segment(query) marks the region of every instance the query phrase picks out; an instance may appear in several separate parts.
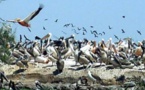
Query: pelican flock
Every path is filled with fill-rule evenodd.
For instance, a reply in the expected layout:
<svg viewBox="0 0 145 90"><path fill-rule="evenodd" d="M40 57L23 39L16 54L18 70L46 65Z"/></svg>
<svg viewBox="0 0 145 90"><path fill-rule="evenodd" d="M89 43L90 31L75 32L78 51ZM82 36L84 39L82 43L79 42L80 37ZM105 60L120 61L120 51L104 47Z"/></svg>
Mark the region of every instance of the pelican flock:
<svg viewBox="0 0 145 90"><path fill-rule="evenodd" d="M76 67L82 66L85 67L84 72L85 70L85 75L86 76L82 75L85 79L87 84L88 80L94 83L95 84L96 83L103 84L102 80L99 76L95 75L91 72L91 70L96 65L98 64L103 67L102 64L105 65L106 69L111 68L116 69L114 68L119 68L123 69L128 68L133 68L134 66L138 66L142 64L144 65L144 70L145 66L145 55L144 51L145 49L145 45L144 47L145 42L144 40L137 43L136 43L130 38L118 39L120 38L116 35L113 36L118 40L117 42L113 42L112 38L109 38L106 42L102 37L102 41L92 40L87 40L89 39L85 38L82 40L77 40L75 39L75 35L70 35L69 37L61 36L54 40L52 38L53 35L50 31L49 33L43 36L42 38L38 36L35 37L35 40L32 40L28 39L28 37L20 35L20 40L15 44L11 46L11 45L8 41L7 46L11 54L10 56L13 60L12 65L15 65L19 67L19 69L30 69L28 63L35 63L39 64L39 63L48 65L48 64L52 63L51 67L56 67L59 74L63 73L63 70L70 64L66 63L71 58L73 62L75 62ZM29 16L22 20L21 19L11 20L7 20L7 22L11 22L18 23L23 26L29 28L30 26L29 21L33 19L36 15L38 15L43 8L44 7L41 3L39 7L36 11L32 12ZM84 27L77 27L77 29L73 29L74 33L82 31L83 35L90 32ZM95 38L102 36L106 34L105 31L100 32L96 31L97 30L91 30L91 34L95 35ZM3 85L3 77L8 83L8 80L2 71L0 74L1 78L0 79L0 87L1 89ZM10 86L9 86L12 90L16 90L18 89L14 89L16 86L14 82L10 80ZM71 23L64 24L64 28L71 26L72 28L76 27ZM37 80L35 83L37 88L42 88L39 82ZM141 31L137 30L138 35L142 35ZM121 29L122 33L126 33L124 29ZM112 30L112 26L108 25L109 29ZM90 26L91 29L95 28L93 27L95 26ZM68 34L63 31L62 31L65 35ZM57 18L55 22L59 22ZM123 82L125 78L125 76L124 75L123 78ZM22 39L26 39L24 41L24 43ZM120 79L116 79L117 82ZM125 18L125 16L122 17ZM47 20L46 18L45 21ZM81 33L76 33L79 34Z"/></svg>

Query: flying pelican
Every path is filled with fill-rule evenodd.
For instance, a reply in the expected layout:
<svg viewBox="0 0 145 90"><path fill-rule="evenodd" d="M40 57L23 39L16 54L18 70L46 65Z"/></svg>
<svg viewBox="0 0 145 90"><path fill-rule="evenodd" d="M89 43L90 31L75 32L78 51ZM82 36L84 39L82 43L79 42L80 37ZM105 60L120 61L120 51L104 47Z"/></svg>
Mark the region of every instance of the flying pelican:
<svg viewBox="0 0 145 90"><path fill-rule="evenodd" d="M38 9L33 12L28 16L24 19L22 20L19 18L18 18L14 20L7 20L7 22L19 23L21 25L28 28L30 27L29 21L33 19L35 16L39 14L39 13L43 8L44 7L43 4L40 4ZM29 30L30 32L32 31L30 30Z"/></svg>

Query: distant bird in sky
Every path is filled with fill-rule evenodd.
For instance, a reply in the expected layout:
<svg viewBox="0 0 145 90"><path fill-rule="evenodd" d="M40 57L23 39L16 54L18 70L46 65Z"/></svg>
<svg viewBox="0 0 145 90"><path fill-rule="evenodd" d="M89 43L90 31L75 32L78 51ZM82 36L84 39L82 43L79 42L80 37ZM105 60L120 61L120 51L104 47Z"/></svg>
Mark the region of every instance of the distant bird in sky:
<svg viewBox="0 0 145 90"><path fill-rule="evenodd" d="M68 34L66 32L62 31L64 34Z"/></svg>
<svg viewBox="0 0 145 90"><path fill-rule="evenodd" d="M47 30L46 29L43 25L43 30Z"/></svg>
<svg viewBox="0 0 145 90"><path fill-rule="evenodd" d="M62 27L67 27L71 24L66 24Z"/></svg>
<svg viewBox="0 0 145 90"><path fill-rule="evenodd" d="M125 16L122 16L122 18L125 18Z"/></svg>
<svg viewBox="0 0 145 90"><path fill-rule="evenodd" d="M121 29L123 34L124 33L125 33L124 29Z"/></svg>
<svg viewBox="0 0 145 90"><path fill-rule="evenodd" d="M93 28L93 26L89 26L92 28Z"/></svg>
<svg viewBox="0 0 145 90"><path fill-rule="evenodd" d="M139 35L140 34L141 36L141 33L138 29L137 31Z"/></svg>
<svg viewBox="0 0 145 90"><path fill-rule="evenodd" d="M71 22L71 26L74 27L76 27L72 24Z"/></svg>
<svg viewBox="0 0 145 90"><path fill-rule="evenodd" d="M94 31L90 30L91 34L93 34L93 32Z"/></svg>
<svg viewBox="0 0 145 90"><path fill-rule="evenodd" d="M111 28L113 27L109 26L108 25L109 29L113 29Z"/></svg>
<svg viewBox="0 0 145 90"><path fill-rule="evenodd" d="M93 36L98 37L96 33L93 34L95 35Z"/></svg>
<svg viewBox="0 0 145 90"><path fill-rule="evenodd" d="M99 33L95 30L92 32L97 34Z"/></svg>
<svg viewBox="0 0 145 90"><path fill-rule="evenodd" d="M49 19L44 19L44 21L47 21Z"/></svg>
<svg viewBox="0 0 145 90"><path fill-rule="evenodd" d="M118 40L119 40L118 36L114 35L114 37Z"/></svg>
<svg viewBox="0 0 145 90"><path fill-rule="evenodd" d="M102 33L105 35L105 34L104 30Z"/></svg>
<svg viewBox="0 0 145 90"><path fill-rule="evenodd" d="M58 19L56 19L55 22L58 22Z"/></svg>
<svg viewBox="0 0 145 90"><path fill-rule="evenodd" d="M98 34L102 36L102 33L100 33Z"/></svg>
<svg viewBox="0 0 145 90"><path fill-rule="evenodd" d="M85 35L84 31L83 34L84 35Z"/></svg>
<svg viewBox="0 0 145 90"><path fill-rule="evenodd" d="M7 20L7 22L19 23L21 25L25 27L29 27L28 28L30 27L29 21L33 19L35 16L39 14L39 13L43 8L44 7L43 4L40 4L39 8L33 12L28 16L26 18L22 20L19 18L18 18L14 20Z"/></svg>
<svg viewBox="0 0 145 90"><path fill-rule="evenodd" d="M76 29L81 30L79 27Z"/></svg>
<svg viewBox="0 0 145 90"><path fill-rule="evenodd" d="M80 34L75 30L74 30L75 34Z"/></svg>
<svg viewBox="0 0 145 90"><path fill-rule="evenodd" d="M83 32L84 30L87 34L87 30L83 27Z"/></svg>

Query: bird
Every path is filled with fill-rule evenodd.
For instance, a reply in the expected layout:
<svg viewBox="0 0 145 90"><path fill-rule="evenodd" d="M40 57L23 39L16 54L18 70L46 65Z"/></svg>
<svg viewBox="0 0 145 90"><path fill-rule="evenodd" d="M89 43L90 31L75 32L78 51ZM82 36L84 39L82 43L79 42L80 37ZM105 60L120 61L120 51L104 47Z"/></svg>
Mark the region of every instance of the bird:
<svg viewBox="0 0 145 90"><path fill-rule="evenodd" d="M115 77L115 79L118 83L119 82L123 83L125 79L125 76L123 75L118 76L120 77Z"/></svg>
<svg viewBox="0 0 145 90"><path fill-rule="evenodd" d="M68 34L66 32L62 31L64 34Z"/></svg>
<svg viewBox="0 0 145 90"><path fill-rule="evenodd" d="M114 37L118 40L119 40L118 36L114 35Z"/></svg>
<svg viewBox="0 0 145 90"><path fill-rule="evenodd" d="M47 30L46 29L43 25L43 30Z"/></svg>
<svg viewBox="0 0 145 90"><path fill-rule="evenodd" d="M28 30L30 26L29 21L31 21L34 17L38 15L41 10L43 9L44 5L42 4L40 4L38 9L33 12L28 16L24 19L22 20L19 18L14 19L16 20L7 20L7 22L19 23L20 25L28 28ZM31 32L31 31L30 30L30 32Z"/></svg>
<svg viewBox="0 0 145 90"><path fill-rule="evenodd" d="M93 68L92 67L92 64L88 64L85 70L86 72L87 70L87 76L93 83L93 84L97 82L102 83L103 83L102 79L97 75L92 74L89 69Z"/></svg>
<svg viewBox="0 0 145 90"><path fill-rule="evenodd" d="M85 35L84 31L83 34L84 35Z"/></svg>
<svg viewBox="0 0 145 90"><path fill-rule="evenodd" d="M113 29L111 28L113 27L109 26L108 25L109 29Z"/></svg>
<svg viewBox="0 0 145 90"><path fill-rule="evenodd" d="M94 33L94 36L97 37L98 37L97 34Z"/></svg>
<svg viewBox="0 0 145 90"><path fill-rule="evenodd" d="M93 26L89 26L92 28L93 28Z"/></svg>
<svg viewBox="0 0 145 90"><path fill-rule="evenodd" d="M37 79L35 82L36 90L44 90L43 86L41 84Z"/></svg>
<svg viewBox="0 0 145 90"><path fill-rule="evenodd" d="M3 81L4 78L8 83L8 79L2 70L0 73L0 88L2 88L3 84L4 79Z"/></svg>
<svg viewBox="0 0 145 90"><path fill-rule="evenodd" d="M44 19L44 21L47 21L49 19Z"/></svg>
<svg viewBox="0 0 145 90"><path fill-rule="evenodd" d="M122 18L125 18L125 16L122 16Z"/></svg>
<svg viewBox="0 0 145 90"><path fill-rule="evenodd" d="M104 30L102 33L105 35L105 34Z"/></svg>
<svg viewBox="0 0 145 90"><path fill-rule="evenodd" d="M140 34L141 36L141 33L138 29L137 31L139 35Z"/></svg>
<svg viewBox="0 0 145 90"><path fill-rule="evenodd" d="M121 29L123 34L124 33L125 33L124 29Z"/></svg>
<svg viewBox="0 0 145 90"><path fill-rule="evenodd" d="M78 27L77 29L80 30L82 29Z"/></svg>
<svg viewBox="0 0 145 90"><path fill-rule="evenodd" d="M72 24L71 22L71 26L74 27L76 27Z"/></svg>
<svg viewBox="0 0 145 90"><path fill-rule="evenodd" d="M92 32L97 34L99 33L95 30Z"/></svg>
<svg viewBox="0 0 145 90"><path fill-rule="evenodd" d="M98 34L102 36L102 33L100 33Z"/></svg>
<svg viewBox="0 0 145 90"><path fill-rule="evenodd" d="M58 22L58 19L56 19L55 22Z"/></svg>
<svg viewBox="0 0 145 90"><path fill-rule="evenodd" d="M87 34L87 30L83 27L83 32L84 30Z"/></svg>

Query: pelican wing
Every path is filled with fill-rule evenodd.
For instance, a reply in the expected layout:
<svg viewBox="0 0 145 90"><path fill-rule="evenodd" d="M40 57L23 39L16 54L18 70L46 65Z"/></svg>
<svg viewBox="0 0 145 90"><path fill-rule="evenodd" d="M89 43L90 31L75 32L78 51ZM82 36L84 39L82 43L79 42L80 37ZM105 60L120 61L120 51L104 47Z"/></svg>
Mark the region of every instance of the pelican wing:
<svg viewBox="0 0 145 90"><path fill-rule="evenodd" d="M43 4L40 4L39 8L33 12L22 21L28 22L27 23L31 20L37 15L39 14L39 13L43 8L44 7Z"/></svg>
<svg viewBox="0 0 145 90"><path fill-rule="evenodd" d="M14 20L6 20L6 22L11 22L16 23L18 21Z"/></svg>

